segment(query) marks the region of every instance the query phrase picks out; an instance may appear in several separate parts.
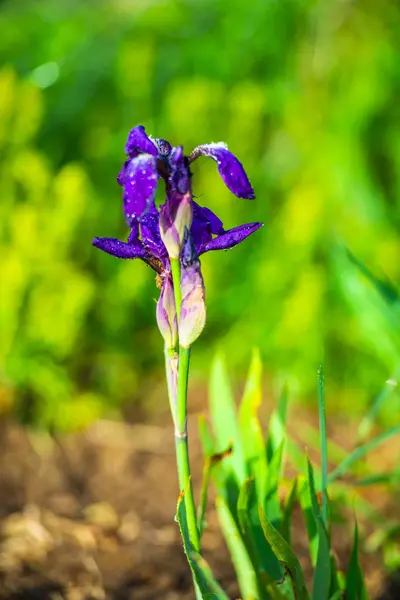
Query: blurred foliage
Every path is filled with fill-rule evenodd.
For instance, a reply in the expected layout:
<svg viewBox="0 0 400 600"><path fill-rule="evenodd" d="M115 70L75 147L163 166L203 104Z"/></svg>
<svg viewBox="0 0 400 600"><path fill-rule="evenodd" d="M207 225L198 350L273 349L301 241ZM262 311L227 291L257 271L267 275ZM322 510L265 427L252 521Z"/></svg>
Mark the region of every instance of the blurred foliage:
<svg viewBox="0 0 400 600"><path fill-rule="evenodd" d="M400 155L399 70L400 6L393 0L351 2L340 0L252 0L119 0L113 1L3 0L0 16L0 104L1 385L0 404L4 410L13 407L21 419L45 426L68 428L83 425L104 410L115 411L124 402L143 398L149 387L162 378L162 344L154 321L156 290L152 273L141 263L118 261L90 247L92 236L127 236L121 210L121 191L115 179L124 158L123 148L129 128L141 122L153 134L190 149L201 142L225 140L245 165L258 197L254 203L236 199L223 187L212 161L197 161L194 167L194 190L200 201L218 212L228 227L250 220L262 220L266 227L234 251L203 257L208 299L208 324L194 351L194 368L201 378L209 369L210 347L223 343L229 350L229 360L240 377L252 346L259 346L272 377L291 376L304 399L312 392L317 364L324 353L328 377L328 397L340 411L352 405L357 413L400 363L399 330L385 318L380 295L349 257L346 247L380 278L400 282Z"/></svg>

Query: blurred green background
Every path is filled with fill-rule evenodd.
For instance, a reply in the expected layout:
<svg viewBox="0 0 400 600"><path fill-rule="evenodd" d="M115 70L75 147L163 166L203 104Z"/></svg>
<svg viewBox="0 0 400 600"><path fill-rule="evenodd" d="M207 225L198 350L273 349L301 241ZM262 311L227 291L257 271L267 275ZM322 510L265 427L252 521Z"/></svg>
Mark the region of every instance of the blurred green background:
<svg viewBox="0 0 400 600"><path fill-rule="evenodd" d="M16 0L1 3L0 28L0 198L1 291L0 408L38 426L66 429L82 426L102 414L117 414L121 407L146 402L146 396L160 389L159 402L164 401L162 341L155 323L156 289L152 272L141 262L119 261L91 247L93 236L127 237L116 176L124 159L124 144L130 127L143 123L151 134L185 146L187 153L198 143L224 140L245 165L256 192L256 202L235 199L223 185L213 162L203 158L194 164L194 191L200 202L218 212L227 228L251 220L262 220L266 226L234 251L206 255L203 260L208 306L208 324L193 353L193 372L200 382L208 377L210 356L215 347L223 345L239 381L246 370L251 349L259 345L271 383L288 377L295 395L305 400L315 398L317 364L325 359L328 400L340 411L362 413L367 402L400 363L398 296L393 295L391 307L347 256L346 247L377 275L398 284L400 277L400 66L400 5L394 1L300 0L119 0L114 1Z"/></svg>

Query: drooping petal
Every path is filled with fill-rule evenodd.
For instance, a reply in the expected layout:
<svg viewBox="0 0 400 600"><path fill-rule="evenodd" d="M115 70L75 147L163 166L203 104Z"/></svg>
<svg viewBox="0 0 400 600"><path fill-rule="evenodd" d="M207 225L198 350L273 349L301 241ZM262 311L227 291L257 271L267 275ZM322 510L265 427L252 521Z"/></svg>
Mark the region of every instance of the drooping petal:
<svg viewBox="0 0 400 600"><path fill-rule="evenodd" d="M257 222L245 224L231 229L214 238L202 246L199 253L200 254L213 250L226 250L232 248L242 242L249 236L260 228L264 224Z"/></svg>
<svg viewBox="0 0 400 600"><path fill-rule="evenodd" d="M143 153L149 154L153 156L158 156L158 150L156 146L152 140L146 134L144 126L140 125L133 128L129 133L125 148L126 154L132 158L133 158Z"/></svg>
<svg viewBox="0 0 400 600"><path fill-rule="evenodd" d="M191 230L191 234L198 254L200 254L204 245L211 241L214 235L220 234L224 232L222 221L208 208L199 206L197 203L193 202L193 220Z"/></svg>
<svg viewBox="0 0 400 600"><path fill-rule="evenodd" d="M148 154L141 154L126 163L119 176L118 182L123 186L123 205L126 221L130 227L136 220L140 220L145 213L152 205L154 201L158 177L157 168L157 158Z"/></svg>
<svg viewBox="0 0 400 600"><path fill-rule="evenodd" d="M222 222L216 214L207 207L202 207L193 201L194 213L194 219L198 219L208 224L212 234L217 235L224 231Z"/></svg>
<svg viewBox="0 0 400 600"><path fill-rule="evenodd" d="M115 257L125 259L131 259L138 258L145 259L147 255L146 251L140 241L134 244L132 243L126 243L114 238L94 238L92 244L94 246Z"/></svg>
<svg viewBox="0 0 400 600"><path fill-rule="evenodd" d="M219 172L225 184L231 192L240 198L251 199L255 198L254 192L244 169L240 162L228 149L226 143L220 142L201 145L194 149L188 161L191 162L201 155L213 158L217 163Z"/></svg>

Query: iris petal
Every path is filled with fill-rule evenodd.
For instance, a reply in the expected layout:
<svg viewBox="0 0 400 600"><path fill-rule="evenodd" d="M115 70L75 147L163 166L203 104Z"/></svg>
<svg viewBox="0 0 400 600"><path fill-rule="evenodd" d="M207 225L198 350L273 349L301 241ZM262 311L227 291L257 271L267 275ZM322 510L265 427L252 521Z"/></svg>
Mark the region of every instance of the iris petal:
<svg viewBox="0 0 400 600"><path fill-rule="evenodd" d="M123 196L123 204L126 221L130 227L136 220L140 220L145 213L150 208L154 201L158 177L157 168L157 159L149 154L141 154L127 162L124 167L119 176L118 181L123 187L124 191Z"/></svg>
<svg viewBox="0 0 400 600"><path fill-rule="evenodd" d="M94 238L92 244L94 246L115 257L124 259L145 258L147 257L147 252L139 240L136 244L123 242L115 238Z"/></svg>
<svg viewBox="0 0 400 600"><path fill-rule="evenodd" d="M194 150L189 158L190 163L199 156L207 156L213 158L217 163L219 172L225 184L231 192L240 198L251 199L255 198L254 192L244 169L240 162L228 149L225 143L221 142L201 145Z"/></svg>
<svg viewBox="0 0 400 600"><path fill-rule="evenodd" d="M202 246L200 253L204 253L213 250L226 250L232 248L243 241L249 236L260 228L264 224L257 222L246 224L233 228L214 238Z"/></svg>
<svg viewBox="0 0 400 600"><path fill-rule="evenodd" d="M133 158L143 153L149 154L153 156L158 156L158 150L154 143L146 134L144 126L140 125L133 128L129 133L127 142L125 148L126 154L132 158Z"/></svg>

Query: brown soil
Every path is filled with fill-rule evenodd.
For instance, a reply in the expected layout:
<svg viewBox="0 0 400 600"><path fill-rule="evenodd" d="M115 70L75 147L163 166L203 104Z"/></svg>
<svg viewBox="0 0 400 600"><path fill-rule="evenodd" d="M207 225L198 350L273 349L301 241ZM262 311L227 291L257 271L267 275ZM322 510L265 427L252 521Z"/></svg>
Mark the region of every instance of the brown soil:
<svg viewBox="0 0 400 600"><path fill-rule="evenodd" d="M100 420L83 433L52 437L30 432L10 422L3 422L0 427L1 468L0 473L0 600L149 600L161 598L167 600L194 598L189 570L181 546L177 525L174 521L177 491L174 451L171 426L166 415L157 416L154 423L135 425ZM203 539L204 552L217 577L231 598L239 597L233 569L219 531L211 498L207 517L208 527ZM196 432L196 417L189 421L195 487L197 492L201 477L202 459ZM379 557L372 557L367 563L369 587L376 598L383 585ZM348 535L339 536L336 548L344 569L349 553ZM398 589L380 598L388 600L400 597ZM305 553L305 544L301 537L298 541L300 555Z"/></svg>

